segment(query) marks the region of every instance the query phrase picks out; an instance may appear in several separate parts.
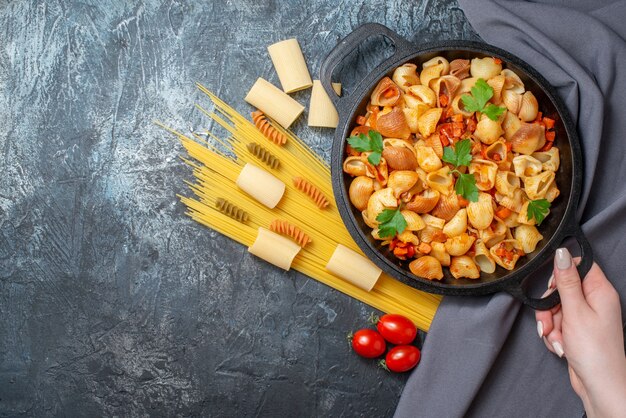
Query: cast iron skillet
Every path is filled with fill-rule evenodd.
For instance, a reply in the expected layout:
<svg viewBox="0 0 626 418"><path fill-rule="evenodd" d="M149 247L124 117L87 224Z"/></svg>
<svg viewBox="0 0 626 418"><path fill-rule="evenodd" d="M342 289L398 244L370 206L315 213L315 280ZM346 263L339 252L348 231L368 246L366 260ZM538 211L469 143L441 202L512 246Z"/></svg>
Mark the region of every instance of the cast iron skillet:
<svg viewBox="0 0 626 418"><path fill-rule="evenodd" d="M465 41L448 41L418 45L410 43L383 25L370 23L359 27L343 39L331 52L321 66L320 75L321 82L337 108L340 120L336 132L332 150L331 167L334 194L341 217L352 237L365 254L384 271L408 284L427 292L450 295L480 295L506 291L534 309L547 310L561 302L557 291L545 298L540 299L527 296L522 283L543 264L568 237L575 237L581 248L581 261L578 268L581 277L585 276L593 262L591 247L575 219L582 181L582 160L580 143L574 126L564 105L551 85L528 64L506 51L484 43ZM507 67L516 72L525 84L526 89L532 91L538 100L543 115L555 117L556 144L560 150L561 163L555 179L562 194L552 204L551 213L538 229L544 237L534 253L521 258L512 272L498 266L493 274L482 273L480 279L474 280L453 278L447 269L443 281L431 281L413 275L405 262L397 259L384 247L370 235L371 229L363 222L360 212L351 205L348 194L351 177L343 172L342 165L345 155L346 139L354 125L356 117L363 114L371 93L380 79L386 75L391 77L394 69L406 62L415 62L420 69L422 62L439 55L449 59L491 56L501 58ZM336 67L353 51L368 38L381 35L387 38L395 48L393 55L379 65L347 95L338 98L331 86L331 78Z"/></svg>

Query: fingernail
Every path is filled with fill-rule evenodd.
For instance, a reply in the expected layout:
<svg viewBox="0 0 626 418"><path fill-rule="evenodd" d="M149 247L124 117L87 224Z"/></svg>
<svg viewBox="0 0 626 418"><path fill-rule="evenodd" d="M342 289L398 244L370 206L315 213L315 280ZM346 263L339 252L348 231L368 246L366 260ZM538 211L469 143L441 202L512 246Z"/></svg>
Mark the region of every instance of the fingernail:
<svg viewBox="0 0 626 418"><path fill-rule="evenodd" d="M564 353L564 351L561 344L560 343L555 341L555 342L552 343L552 345L557 355L561 358L563 357Z"/></svg>
<svg viewBox="0 0 626 418"><path fill-rule="evenodd" d="M553 272L549 279L547 288L549 289L553 287L554 281L554 274Z"/></svg>
<svg viewBox="0 0 626 418"><path fill-rule="evenodd" d="M572 263L571 255L567 249L568 248L560 248L556 250L556 265L559 270L565 270L570 268Z"/></svg>
<svg viewBox="0 0 626 418"><path fill-rule="evenodd" d="M554 288L549 288L543 293L545 294L542 294L541 298L544 298L549 295L553 293L556 289Z"/></svg>
<svg viewBox="0 0 626 418"><path fill-rule="evenodd" d="M539 338L542 338L543 336L543 325L541 321L537 321L537 330Z"/></svg>

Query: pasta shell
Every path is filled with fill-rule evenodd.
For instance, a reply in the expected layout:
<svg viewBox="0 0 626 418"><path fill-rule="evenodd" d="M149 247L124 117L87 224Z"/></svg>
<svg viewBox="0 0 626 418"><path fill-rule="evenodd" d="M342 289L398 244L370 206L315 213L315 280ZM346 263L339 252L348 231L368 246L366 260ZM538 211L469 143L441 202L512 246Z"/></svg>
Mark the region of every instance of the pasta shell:
<svg viewBox="0 0 626 418"><path fill-rule="evenodd" d="M441 106L440 99L442 95L445 95L448 99L452 99L460 86L461 80L456 77L450 75L446 75L433 80L430 83L431 89L435 92L437 99L437 105L440 107L444 107L446 106Z"/></svg>
<svg viewBox="0 0 626 418"><path fill-rule="evenodd" d="M493 57L486 57L482 58L475 58L471 60L470 68L470 72L472 77L483 78L485 81L500 74L502 70L502 64L497 62Z"/></svg>
<svg viewBox="0 0 626 418"><path fill-rule="evenodd" d="M345 159L343 166L343 171L352 176L365 176L367 173L367 166L363 160L361 156L352 156Z"/></svg>
<svg viewBox="0 0 626 418"><path fill-rule="evenodd" d="M521 154L530 155L545 144L545 128L539 124L531 123L521 123L520 127L511 138L512 150Z"/></svg>
<svg viewBox="0 0 626 418"><path fill-rule="evenodd" d="M445 224L445 220L443 219L430 214L422 214L422 220L427 224L425 225L431 226L440 230L442 229Z"/></svg>
<svg viewBox="0 0 626 418"><path fill-rule="evenodd" d="M431 256L423 256L419 258L414 260L409 264L409 268L412 273L416 276L430 280L441 280L443 277L443 272L441 263L435 258Z"/></svg>
<svg viewBox="0 0 626 418"><path fill-rule="evenodd" d="M535 176L542 171L542 165L540 161L533 157L528 155L521 155L514 158L513 161L514 171L516 176L521 177Z"/></svg>
<svg viewBox="0 0 626 418"><path fill-rule="evenodd" d="M437 56L427 61L422 64L423 69L434 66L439 66L440 64L442 68L441 72L442 71L441 75L446 75L448 74L450 70L450 66L449 61L445 58L441 56Z"/></svg>
<svg viewBox="0 0 626 418"><path fill-rule="evenodd" d="M384 138L383 141L383 146L386 147L403 147L413 151L413 147L412 142L406 139L394 138Z"/></svg>
<svg viewBox="0 0 626 418"><path fill-rule="evenodd" d="M549 150L544 152L536 152L531 155L542 163L542 170L547 171L551 171L556 172L560 165L560 159L559 150L557 147L553 147Z"/></svg>
<svg viewBox="0 0 626 418"><path fill-rule="evenodd" d="M500 74L493 77L487 80L487 84L492 87L493 91L493 95L491 99L490 99L493 104L499 105L502 101L502 93L504 90L505 76Z"/></svg>
<svg viewBox="0 0 626 418"><path fill-rule="evenodd" d="M409 87L407 92L406 99L408 99L407 104L414 104L410 107L417 107L420 103L429 107L434 107L437 102L437 97L434 91L427 86L429 85L415 85ZM411 98L415 99L415 103L410 103Z"/></svg>
<svg viewBox="0 0 626 418"><path fill-rule="evenodd" d="M457 195L454 193L449 193L451 194L441 196L436 206L432 211L432 215L447 221L451 220L459 210L460 208Z"/></svg>
<svg viewBox="0 0 626 418"><path fill-rule="evenodd" d="M483 241L488 248L490 248L494 245L507 238L508 227L504 223L503 221L496 217L494 217L494 220L491 225L484 229L479 230L478 233L479 238Z"/></svg>
<svg viewBox="0 0 626 418"><path fill-rule="evenodd" d="M391 208L395 208L398 206L397 199L394 197L392 188L384 188L383 190L377 191L373 193L368 201L367 210L368 216L371 221L375 221L377 217L384 209Z"/></svg>
<svg viewBox="0 0 626 418"><path fill-rule="evenodd" d="M485 152L486 157L490 160L494 161L498 163L506 160L508 155L507 148L505 142L501 140L499 140L488 146Z"/></svg>
<svg viewBox="0 0 626 418"><path fill-rule="evenodd" d="M520 189L515 189L512 196L510 195L504 195L499 202L499 204L509 209L514 212L520 212L524 203L526 196L524 190Z"/></svg>
<svg viewBox="0 0 626 418"><path fill-rule="evenodd" d="M411 133L415 134L419 132L418 121L419 117L421 113L415 108L404 107L402 110L404 114L407 124Z"/></svg>
<svg viewBox="0 0 626 418"><path fill-rule="evenodd" d="M400 195L410 190L416 183L419 179L418 175L415 171L405 170L394 170L390 175L388 180L387 187L391 188L395 197L399 199Z"/></svg>
<svg viewBox="0 0 626 418"><path fill-rule="evenodd" d="M437 242L442 243L446 242L447 236L443 233L441 228L437 228L427 224L426 227L418 232L419 237L422 242L428 243L432 245L433 242Z"/></svg>
<svg viewBox="0 0 626 418"><path fill-rule="evenodd" d="M496 174L498 171L498 166L492 161L481 159L473 159L469 166L469 173L474 175L476 179L476 185L479 190L484 191L488 191L494 187L496 179Z"/></svg>
<svg viewBox="0 0 626 418"><path fill-rule="evenodd" d="M429 173L426 177L427 183L430 188L437 191L443 195L447 195L451 193L453 186L453 180L450 174L450 170L448 166L443 166L442 168L434 172Z"/></svg>
<svg viewBox="0 0 626 418"><path fill-rule="evenodd" d="M449 237L453 237L458 236L465 232L467 228L467 212L465 208L459 210L443 227L443 232Z"/></svg>
<svg viewBox="0 0 626 418"><path fill-rule="evenodd" d="M431 251L429 255L435 258L440 262L442 266L449 266L451 261L450 256L445 249L445 245L443 243L434 241L429 241L431 246Z"/></svg>
<svg viewBox="0 0 626 418"><path fill-rule="evenodd" d="M483 116L477 124L474 136L482 142L486 144L491 144L498 140L504 132L499 121L494 121L485 116Z"/></svg>
<svg viewBox="0 0 626 418"><path fill-rule="evenodd" d="M371 178L364 176L358 176L352 180L349 189L349 197L352 204L360 211L366 210L369 199L374 192L374 182Z"/></svg>
<svg viewBox="0 0 626 418"><path fill-rule="evenodd" d="M377 129L383 137L388 137L406 139L411 135L411 131L407 122L404 112L400 108L396 107L386 114L381 114L378 118L376 124Z"/></svg>
<svg viewBox="0 0 626 418"><path fill-rule="evenodd" d="M503 195L510 196L512 197L515 190L521 186L521 183L519 177L513 173L509 171L498 171L496 175L495 184L496 190Z"/></svg>
<svg viewBox="0 0 626 418"><path fill-rule="evenodd" d="M440 63L423 68L423 69L420 75L420 80L421 84L425 86L429 86L430 81L435 79L439 77L443 74L444 65Z"/></svg>
<svg viewBox="0 0 626 418"><path fill-rule="evenodd" d="M471 92L471 88L474 87L475 84L478 79L477 77L471 77L461 80L461 85L457 92L457 95L460 95Z"/></svg>
<svg viewBox="0 0 626 418"><path fill-rule="evenodd" d="M474 262L472 258L468 256L460 256L456 257L452 257L450 267L450 271L453 276L457 279L463 278L476 279L480 278L480 271L478 267Z"/></svg>
<svg viewBox="0 0 626 418"><path fill-rule="evenodd" d="M524 177L524 189L529 199L533 200L540 199L544 198L549 188L555 180L555 173L551 171L545 171L537 175L529 177Z"/></svg>
<svg viewBox="0 0 626 418"><path fill-rule="evenodd" d="M433 149L433 150L438 158L442 158L443 154L443 146L439 137L437 134L427 136L424 140L425 145Z"/></svg>
<svg viewBox="0 0 626 418"><path fill-rule="evenodd" d="M401 94L400 89L389 77L384 77L377 85L373 91L370 98L372 105L379 106L392 106L396 104L400 98Z"/></svg>
<svg viewBox="0 0 626 418"><path fill-rule="evenodd" d="M517 220L519 224L530 225L536 225L536 221L532 216L529 220L528 209L529 201L525 201L522 206L518 214L517 219Z"/></svg>
<svg viewBox="0 0 626 418"><path fill-rule="evenodd" d="M514 236L521 246L523 250L526 254L532 253L536 248L537 244L544 238L539 232L535 226L525 225L521 225L514 229L516 230Z"/></svg>
<svg viewBox="0 0 626 418"><path fill-rule="evenodd" d="M524 84L516 73L509 69L505 69L500 73L505 76L505 84L504 86L505 90L510 90L514 92L520 94L524 94L525 90Z"/></svg>
<svg viewBox="0 0 626 418"><path fill-rule="evenodd" d="M368 213L367 210L365 210L361 212L362 217L367 226L374 229L378 229L378 222L373 219L370 218Z"/></svg>
<svg viewBox="0 0 626 418"><path fill-rule="evenodd" d="M519 113L522 103L522 94L516 92L511 90L504 90L501 95L502 101L506 107L508 111L516 115Z"/></svg>
<svg viewBox="0 0 626 418"><path fill-rule="evenodd" d="M420 216L416 213L412 211L406 209L401 211L401 213L407 223L406 229L410 231L419 231L425 228L426 224Z"/></svg>
<svg viewBox="0 0 626 418"><path fill-rule="evenodd" d="M510 141L514 134L518 131L521 126L521 121L516 115L509 111L506 111L502 123L502 127L504 131L504 138L509 141Z"/></svg>
<svg viewBox="0 0 626 418"><path fill-rule="evenodd" d="M514 239L510 239L502 241L496 245L490 248L490 253L495 262L502 267L508 270L513 270L517 261L522 254L523 256L523 251L519 243ZM509 257L505 256L500 256L499 253L503 250L508 253Z"/></svg>
<svg viewBox="0 0 626 418"><path fill-rule="evenodd" d="M406 147L391 146L389 147L383 147L382 156L386 161L387 165L393 170L414 170L417 166L417 161L414 153L411 149Z"/></svg>
<svg viewBox="0 0 626 418"><path fill-rule="evenodd" d="M455 114L460 114L466 117L470 117L472 116L474 112L467 111L462 101L462 99L463 95L456 95L452 101L451 106Z"/></svg>
<svg viewBox="0 0 626 418"><path fill-rule="evenodd" d="M452 256L460 256L465 254L472 246L476 238L466 233L461 234L450 238L444 243L446 251Z"/></svg>
<svg viewBox="0 0 626 418"><path fill-rule="evenodd" d="M560 194L560 192L556 184L556 182L553 182L546 193L545 198L547 200L550 202L554 201Z"/></svg>
<svg viewBox="0 0 626 418"><path fill-rule="evenodd" d="M533 121L536 119L538 112L538 102L536 98L532 92L527 91L522 95L522 99L518 116L522 121L528 122Z"/></svg>
<svg viewBox="0 0 626 418"><path fill-rule="evenodd" d="M477 202L470 202L467 207L467 213L470 224L475 228L479 230L487 228L492 222L494 217L493 201L490 194L480 192Z"/></svg>
<svg viewBox="0 0 626 418"><path fill-rule="evenodd" d="M473 258L474 263L479 267L480 271L484 272L489 274L494 272L496 268L496 264L488 249L485 244L482 240L477 240L475 244L475 254Z"/></svg>
<svg viewBox="0 0 626 418"><path fill-rule="evenodd" d="M424 137L429 136L434 133L437 125L442 115L443 109L441 108L433 108L426 111L422 114L418 120L418 129L420 134Z"/></svg>
<svg viewBox="0 0 626 418"><path fill-rule="evenodd" d="M470 61L466 59L456 59L450 62L450 75L454 76L462 80L468 77L470 72Z"/></svg>
<svg viewBox="0 0 626 418"><path fill-rule="evenodd" d="M409 230L405 229L403 232L398 234L397 236L398 240L404 243L410 243L417 246L420 242L418 237Z"/></svg>
<svg viewBox="0 0 626 418"><path fill-rule="evenodd" d="M430 212L436 205L440 197L440 194L437 190L427 189L419 194L415 195L411 201L406 204L406 209L416 212L421 214Z"/></svg>
<svg viewBox="0 0 626 418"><path fill-rule="evenodd" d="M428 172L432 172L437 170L442 167L442 162L435 152L433 148L426 146L416 146L417 163L424 171Z"/></svg>
<svg viewBox="0 0 626 418"><path fill-rule="evenodd" d="M405 63L403 66L397 67L392 76L392 81L397 85L404 91L406 92L408 87L420 84L419 78L417 74L417 65L410 63Z"/></svg>

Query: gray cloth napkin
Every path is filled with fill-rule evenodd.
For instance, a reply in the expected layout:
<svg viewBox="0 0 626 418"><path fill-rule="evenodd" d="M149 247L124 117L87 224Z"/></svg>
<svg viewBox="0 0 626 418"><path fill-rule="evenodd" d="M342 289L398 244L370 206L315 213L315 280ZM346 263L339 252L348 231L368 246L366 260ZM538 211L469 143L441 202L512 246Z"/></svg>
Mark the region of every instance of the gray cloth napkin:
<svg viewBox="0 0 626 418"><path fill-rule="evenodd" d="M626 152L626 1L562 1L518 2L498 0L458 0L472 25L485 41L509 51L532 65L557 89L575 121L583 145L584 173L583 191L578 213L582 226L594 249L595 259L621 294L623 313L626 296ZM439 309L424 344L421 363L408 380L396 411L395 417L579 417L584 413L582 403L571 388L565 361L549 352L537 335L533 311L503 293L489 297L477 298L446 297ZM551 265L537 274L541 279L541 286L545 288Z"/></svg>

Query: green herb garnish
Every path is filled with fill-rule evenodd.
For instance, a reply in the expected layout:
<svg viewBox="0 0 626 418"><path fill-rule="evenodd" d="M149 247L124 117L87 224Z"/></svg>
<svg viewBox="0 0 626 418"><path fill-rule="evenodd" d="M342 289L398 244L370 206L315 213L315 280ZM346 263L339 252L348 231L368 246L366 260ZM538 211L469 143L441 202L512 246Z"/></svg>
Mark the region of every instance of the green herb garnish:
<svg viewBox="0 0 626 418"><path fill-rule="evenodd" d="M486 115L491 120L496 121L501 114L506 110L506 108L487 103L493 96L493 89L484 79L480 78L471 89L471 95L463 95L461 98L463 104L468 112L480 112Z"/></svg>
<svg viewBox="0 0 626 418"><path fill-rule="evenodd" d="M350 146L355 150L359 152L371 152L368 157L369 162L374 165L378 165L380 162L383 145L382 136L377 132L371 129L366 136L366 134L360 134L357 136L352 136L347 139Z"/></svg>
<svg viewBox="0 0 626 418"><path fill-rule="evenodd" d="M379 223L379 236L382 238L388 237L392 237L403 232L407 226L407 223L401 212L399 208L397 209L386 209L381 212L376 218Z"/></svg>
<svg viewBox="0 0 626 418"><path fill-rule="evenodd" d="M476 180L473 174L467 174L461 173L458 169L459 166L469 166L472 160L471 151L471 143L470 139L465 139L457 142L454 149L451 147L445 147L442 160L455 166L451 173L458 175L455 185L455 192L459 195L468 200L474 202L478 202L478 189L476 185Z"/></svg>
<svg viewBox="0 0 626 418"><path fill-rule="evenodd" d="M527 219L530 220L534 218L539 226L541 223L549 213L549 209L551 205L551 203L545 199L538 199L529 201L527 211Z"/></svg>

